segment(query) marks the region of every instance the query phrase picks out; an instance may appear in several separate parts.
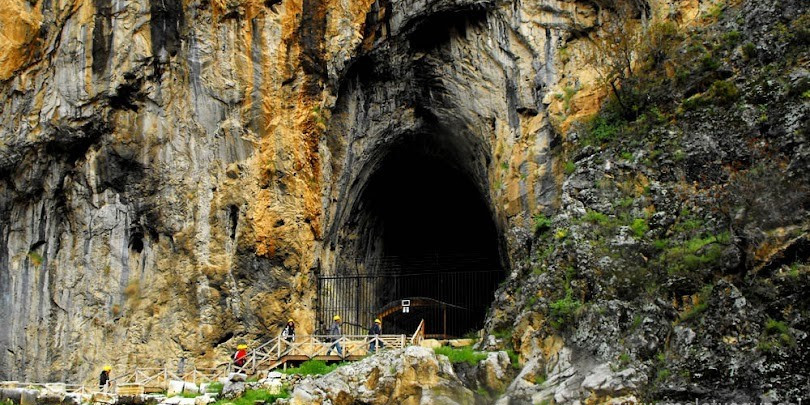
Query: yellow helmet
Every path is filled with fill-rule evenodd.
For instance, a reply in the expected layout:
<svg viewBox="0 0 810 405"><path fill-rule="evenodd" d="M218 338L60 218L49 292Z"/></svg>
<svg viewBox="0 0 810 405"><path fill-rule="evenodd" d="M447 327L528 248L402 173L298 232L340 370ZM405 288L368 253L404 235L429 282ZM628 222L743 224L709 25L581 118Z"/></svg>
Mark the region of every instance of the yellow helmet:
<svg viewBox="0 0 810 405"><path fill-rule="evenodd" d="M247 345L243 344L239 344L236 348L240 350L247 349Z"/></svg>
<svg viewBox="0 0 810 405"><path fill-rule="evenodd" d="M112 369L110 365L105 365L103 368L104 371L108 371L108 373Z"/></svg>
<svg viewBox="0 0 810 405"><path fill-rule="evenodd" d="M338 321L341 319L339 315L335 315L333 318L333 320Z"/></svg>
<svg viewBox="0 0 810 405"><path fill-rule="evenodd" d="M374 324L375 323L381 324L381 320L377 318L377 319L374 320Z"/></svg>
<svg viewBox="0 0 810 405"><path fill-rule="evenodd" d="M288 321L286 322L290 323L294 322L293 319L288 319Z"/></svg>

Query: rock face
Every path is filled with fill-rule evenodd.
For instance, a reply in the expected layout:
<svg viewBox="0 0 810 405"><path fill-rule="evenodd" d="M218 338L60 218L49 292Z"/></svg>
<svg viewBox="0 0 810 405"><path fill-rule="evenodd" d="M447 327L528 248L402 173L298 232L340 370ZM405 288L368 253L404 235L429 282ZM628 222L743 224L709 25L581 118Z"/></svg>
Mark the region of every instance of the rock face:
<svg viewBox="0 0 810 405"><path fill-rule="evenodd" d="M289 403L293 405L316 404L353 404L357 403L372 404L475 404L473 392L466 388L454 373L452 366L446 357L436 355L429 349L418 347L409 347L405 349L388 350L353 364L341 367L328 375L317 377L308 377L299 382L292 394Z"/></svg>
<svg viewBox="0 0 810 405"><path fill-rule="evenodd" d="M185 357L201 367L224 363L238 342L256 343L277 335L282 321L293 317L302 336L317 329L317 276L380 270L383 257L417 255L402 248L410 242L483 253L505 271L503 285L473 283L485 307L491 300L482 347L516 350L523 370L513 382L495 357L485 369L487 391L506 391L500 402L603 400L622 398L684 399L713 395L727 399L790 399L807 391L808 243L808 12L806 1L715 1L267 0L9 0L0 13L0 326L0 380L90 381L105 362L122 374L128 367L170 364ZM335 388L307 379L293 400L376 401L388 398L466 403L474 399L443 361L425 350L411 348L390 357L397 370L379 369L364 361L355 366L377 376L378 389L345 373L327 377ZM435 177L467 188L435 186ZM369 320L346 315L346 323L367 324ZM401 236L396 226L418 223ZM417 370L433 377L416 382ZM424 208L410 213L411 200Z"/></svg>

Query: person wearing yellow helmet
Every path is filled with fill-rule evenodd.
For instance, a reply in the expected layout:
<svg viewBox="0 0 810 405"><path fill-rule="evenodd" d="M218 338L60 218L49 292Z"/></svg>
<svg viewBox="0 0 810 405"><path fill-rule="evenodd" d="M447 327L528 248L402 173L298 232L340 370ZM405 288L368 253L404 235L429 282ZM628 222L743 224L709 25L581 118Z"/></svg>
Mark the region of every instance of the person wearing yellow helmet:
<svg viewBox="0 0 810 405"><path fill-rule="evenodd" d="M330 355L332 349L336 349L339 356L343 357L342 347L340 344L340 339L342 335L341 328L341 319L339 315L334 315L333 319L333 323L329 329L329 340L334 342L327 351L326 356Z"/></svg>
<svg viewBox="0 0 810 405"><path fill-rule="evenodd" d="M293 320L294 319L288 319L287 323L282 332L282 339L283 339L290 343L294 341L295 339L295 324Z"/></svg>
<svg viewBox="0 0 810 405"><path fill-rule="evenodd" d="M373 324L369 331L369 335L371 335L369 346L369 352L375 353L377 348L381 348L384 346L381 340L380 341L378 336L382 334L381 327L381 319L375 319Z"/></svg>
<svg viewBox="0 0 810 405"><path fill-rule="evenodd" d="M238 367L243 367L247 359L247 344L240 344L237 346L237 350L233 357L234 364Z"/></svg>
<svg viewBox="0 0 810 405"><path fill-rule="evenodd" d="M101 391L104 391L109 383L110 379L110 372L112 368L108 365L105 365L99 377L99 387Z"/></svg>

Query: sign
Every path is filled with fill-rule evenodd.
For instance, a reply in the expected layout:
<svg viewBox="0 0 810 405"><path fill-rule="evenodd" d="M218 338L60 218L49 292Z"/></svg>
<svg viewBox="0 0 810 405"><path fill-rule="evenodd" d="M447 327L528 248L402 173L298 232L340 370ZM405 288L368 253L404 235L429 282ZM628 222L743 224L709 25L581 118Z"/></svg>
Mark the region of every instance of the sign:
<svg viewBox="0 0 810 405"><path fill-rule="evenodd" d="M410 305L410 300L408 299L405 299L401 300L401 306L404 307L409 307Z"/></svg>
<svg viewBox="0 0 810 405"><path fill-rule="evenodd" d="M409 313L409 311L410 307L407 306L403 306L402 308L402 312L405 313Z"/></svg>

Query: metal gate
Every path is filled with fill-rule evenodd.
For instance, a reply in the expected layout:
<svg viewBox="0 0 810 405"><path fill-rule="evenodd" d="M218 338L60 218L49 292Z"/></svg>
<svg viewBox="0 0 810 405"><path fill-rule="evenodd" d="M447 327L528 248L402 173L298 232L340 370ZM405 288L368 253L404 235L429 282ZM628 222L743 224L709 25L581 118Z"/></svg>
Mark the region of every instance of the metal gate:
<svg viewBox="0 0 810 405"><path fill-rule="evenodd" d="M440 337L459 336L482 328L485 313L494 297L470 292L480 283L492 286L491 291L495 290L499 281L504 277L503 270L491 270L435 272L406 274L390 273L339 275L327 275L318 277L318 318L320 331L325 332L334 315L339 315L343 321L342 333L347 334L365 334L376 317L386 316L383 328L384 333L412 333L411 328L418 324L420 319L425 319L425 329L427 337ZM407 313L400 311L395 315L389 310L402 299L421 300Z"/></svg>

